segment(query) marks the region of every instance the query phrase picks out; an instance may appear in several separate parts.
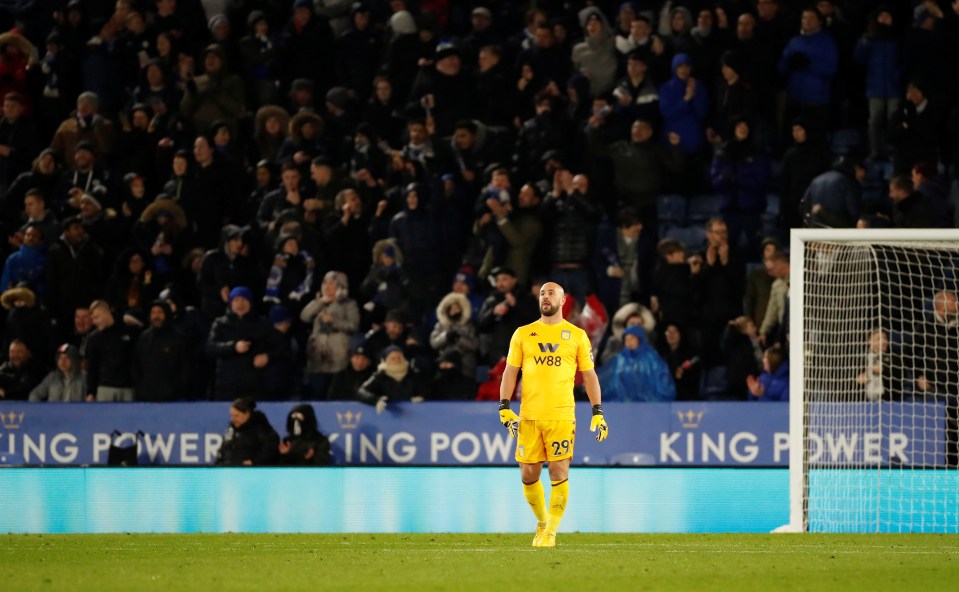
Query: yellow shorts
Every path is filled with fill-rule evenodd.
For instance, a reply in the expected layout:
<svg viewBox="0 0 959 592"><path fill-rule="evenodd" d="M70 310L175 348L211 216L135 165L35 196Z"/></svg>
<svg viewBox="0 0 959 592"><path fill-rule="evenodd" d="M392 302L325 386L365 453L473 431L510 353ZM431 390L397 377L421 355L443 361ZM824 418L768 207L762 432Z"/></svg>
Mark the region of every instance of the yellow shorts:
<svg viewBox="0 0 959 592"><path fill-rule="evenodd" d="M532 464L573 458L575 430L575 420L520 420L515 457L517 462Z"/></svg>

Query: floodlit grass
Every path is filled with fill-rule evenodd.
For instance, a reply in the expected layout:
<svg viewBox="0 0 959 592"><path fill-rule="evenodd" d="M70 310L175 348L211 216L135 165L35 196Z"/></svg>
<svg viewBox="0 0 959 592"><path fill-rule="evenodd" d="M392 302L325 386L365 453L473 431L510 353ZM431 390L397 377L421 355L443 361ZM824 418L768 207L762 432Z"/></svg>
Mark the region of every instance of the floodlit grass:
<svg viewBox="0 0 959 592"><path fill-rule="evenodd" d="M556 549L532 549L530 535L365 534L347 535L145 535L0 535L0 590L69 590L73 591L144 590L224 591L323 590L552 590L729 590L734 591L829 590L878 592L884 590L928 592L959 589L959 537L950 535L699 535L560 534Z"/></svg>

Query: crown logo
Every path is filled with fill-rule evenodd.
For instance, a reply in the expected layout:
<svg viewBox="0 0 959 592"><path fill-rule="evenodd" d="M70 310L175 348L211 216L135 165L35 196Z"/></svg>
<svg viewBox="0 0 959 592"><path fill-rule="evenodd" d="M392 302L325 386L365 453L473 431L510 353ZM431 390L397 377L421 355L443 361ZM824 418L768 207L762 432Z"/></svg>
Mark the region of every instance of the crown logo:
<svg viewBox="0 0 959 592"><path fill-rule="evenodd" d="M691 429L698 428L704 415L704 411L700 411L696 412L690 409L684 412L682 410L676 413L683 428Z"/></svg>
<svg viewBox="0 0 959 592"><path fill-rule="evenodd" d="M0 413L0 422L5 429L10 430L19 429L25 416L25 412L21 412L18 414L11 411L7 413Z"/></svg>
<svg viewBox="0 0 959 592"><path fill-rule="evenodd" d="M336 414L339 425L342 429L352 430L357 428L361 420L362 414L361 412L353 413L351 410L344 413L337 412Z"/></svg>

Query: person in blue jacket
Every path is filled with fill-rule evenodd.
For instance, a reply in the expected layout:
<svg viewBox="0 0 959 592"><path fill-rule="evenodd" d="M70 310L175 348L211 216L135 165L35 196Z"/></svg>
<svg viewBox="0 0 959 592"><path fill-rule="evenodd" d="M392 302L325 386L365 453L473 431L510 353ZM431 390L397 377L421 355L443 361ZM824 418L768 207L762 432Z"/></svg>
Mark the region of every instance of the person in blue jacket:
<svg viewBox="0 0 959 592"><path fill-rule="evenodd" d="M603 390L604 401L670 402L676 399L676 387L667 364L648 341L643 326L632 326L625 329L623 337L624 349L600 368L598 374Z"/></svg>
<svg viewBox="0 0 959 592"><path fill-rule="evenodd" d="M710 108L708 93L706 86L702 81L692 77L693 63L689 55L682 53L674 55L672 62L673 77L659 89L659 99L660 111L663 118L663 138L667 138L671 132L679 135L683 151L687 154L697 154L705 144L705 124Z"/></svg>
<svg viewBox="0 0 959 592"><path fill-rule="evenodd" d="M789 364L780 346L773 346L765 351L763 355L763 372L758 376L747 376L747 386L750 393L750 400L765 402L770 401L789 401Z"/></svg>
<svg viewBox="0 0 959 592"><path fill-rule="evenodd" d="M828 106L831 100L833 83L838 69L838 48L834 38L822 27L823 17L814 7L803 9L801 20L801 33L789 41L780 57L777 68L780 75L786 79L787 93L787 102L786 121L792 121L796 116L803 115L807 116L818 130L825 130L828 126L829 115Z"/></svg>
<svg viewBox="0 0 959 592"><path fill-rule="evenodd" d="M870 158L880 157L884 155L884 132L893 114L899 109L901 97L903 93L902 82L901 43L894 29L892 10L887 6L881 6L870 21L868 30L858 41L854 49L853 58L866 68L866 94L869 106L869 138Z"/></svg>

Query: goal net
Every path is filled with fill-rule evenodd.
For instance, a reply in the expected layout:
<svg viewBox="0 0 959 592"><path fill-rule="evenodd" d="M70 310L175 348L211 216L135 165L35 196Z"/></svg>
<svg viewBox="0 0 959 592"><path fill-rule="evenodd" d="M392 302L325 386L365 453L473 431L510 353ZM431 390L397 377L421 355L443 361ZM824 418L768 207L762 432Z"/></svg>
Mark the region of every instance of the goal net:
<svg viewBox="0 0 959 592"><path fill-rule="evenodd" d="M821 230L793 230L791 242L791 279L789 303L790 405L790 529L811 532L959 532L959 451L959 302L959 231Z"/></svg>

